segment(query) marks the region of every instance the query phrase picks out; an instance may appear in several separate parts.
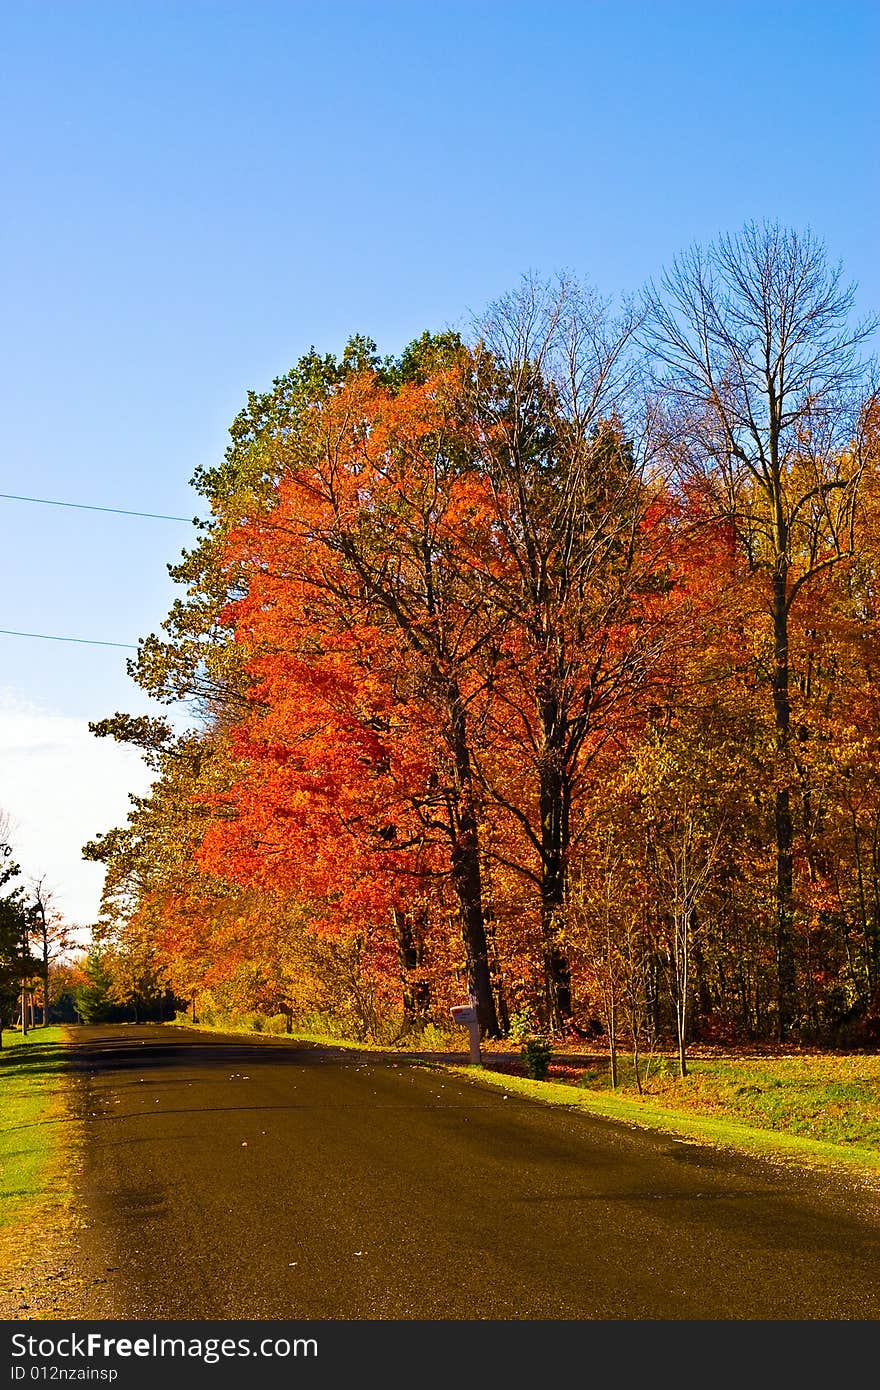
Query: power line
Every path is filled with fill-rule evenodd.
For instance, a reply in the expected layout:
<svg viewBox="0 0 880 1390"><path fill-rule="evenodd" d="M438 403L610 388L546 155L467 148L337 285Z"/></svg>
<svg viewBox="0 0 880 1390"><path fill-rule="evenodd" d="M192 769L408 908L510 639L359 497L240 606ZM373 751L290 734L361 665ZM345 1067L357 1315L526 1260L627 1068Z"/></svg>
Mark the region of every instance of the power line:
<svg viewBox="0 0 880 1390"><path fill-rule="evenodd" d="M164 514L160 514L141 511L62 501L11 494L0 494L0 500L10 500L75 509L87 510L120 515L158 519L192 524L195 518Z"/></svg>
<svg viewBox="0 0 880 1390"><path fill-rule="evenodd" d="M9 635L20 637L81 644L132 650L138 650L137 645L91 639L84 639L68 636L61 636L14 630L0 629L0 635Z"/></svg>

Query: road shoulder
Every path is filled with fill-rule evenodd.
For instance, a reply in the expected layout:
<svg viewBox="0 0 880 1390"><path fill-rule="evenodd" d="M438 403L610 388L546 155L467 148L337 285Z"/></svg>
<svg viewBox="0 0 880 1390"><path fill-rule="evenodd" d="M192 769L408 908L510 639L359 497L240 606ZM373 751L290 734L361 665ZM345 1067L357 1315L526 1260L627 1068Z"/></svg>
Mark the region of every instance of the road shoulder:
<svg viewBox="0 0 880 1390"><path fill-rule="evenodd" d="M45 1034L35 1029L31 1043L16 1039L17 1046L2 1049L4 1111L0 1129L0 1160L3 1169L0 1196L0 1317L9 1321L74 1317L73 1296L76 1283L76 1246L80 1220L74 1201L80 1135L73 1102L72 1078L67 1059L68 1029L55 1027Z"/></svg>
<svg viewBox="0 0 880 1390"><path fill-rule="evenodd" d="M643 1102L579 1089L566 1083L532 1080L480 1067L432 1063L443 1070L467 1078L474 1084L488 1086L519 1097L624 1124L628 1126L662 1133L692 1142L829 1174L836 1171L880 1191L880 1153L868 1148L835 1144L801 1137L781 1131L755 1128L719 1117L672 1110L647 1099Z"/></svg>

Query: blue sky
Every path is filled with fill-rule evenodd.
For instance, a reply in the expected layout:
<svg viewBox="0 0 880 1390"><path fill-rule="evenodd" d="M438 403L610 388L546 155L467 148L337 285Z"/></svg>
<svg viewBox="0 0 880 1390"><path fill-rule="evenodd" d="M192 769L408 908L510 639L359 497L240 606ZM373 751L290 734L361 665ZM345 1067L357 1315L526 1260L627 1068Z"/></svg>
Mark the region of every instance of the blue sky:
<svg viewBox="0 0 880 1390"><path fill-rule="evenodd" d="M310 346L337 350L352 331L368 332L389 352L423 330L461 322L530 271L574 270L611 295L636 290L679 249L761 217L815 230L858 283L862 309L880 308L876 132L880 127L880 3L680 3L586 0L581 3L247 3L67 3L5 4L0 15L0 119L3 445L0 492L192 515L197 503L186 484L197 464L216 460L247 388L262 389ZM22 827L22 857L33 872L48 871L76 916L92 912L100 875L75 863L78 843L125 812L124 790L139 779L129 760L91 757L83 724L119 708L147 708L124 673L124 651L0 637L0 719L27 720L14 776L0 770L0 802ZM128 642L158 627L173 595L164 568L187 540L187 526L1 502L0 627ZM67 808L63 835L51 819L59 799ZM58 753L72 738L78 751L72 763Z"/></svg>

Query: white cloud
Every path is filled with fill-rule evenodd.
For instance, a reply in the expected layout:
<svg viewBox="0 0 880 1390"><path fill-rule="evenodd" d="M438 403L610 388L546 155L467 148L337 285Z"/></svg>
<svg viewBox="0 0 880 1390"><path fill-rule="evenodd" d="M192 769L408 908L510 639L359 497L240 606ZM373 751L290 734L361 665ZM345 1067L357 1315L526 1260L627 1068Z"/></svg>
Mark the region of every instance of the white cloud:
<svg viewBox="0 0 880 1390"><path fill-rule="evenodd" d="M150 774L136 750L90 735L87 720L41 708L18 695L13 689L0 687L0 808L8 814L14 855L26 878L46 875L47 885L55 890L55 902L70 922L85 925L96 920L104 872L102 866L81 860L81 846L97 833L124 822L129 808L128 793L142 793L150 786Z"/></svg>

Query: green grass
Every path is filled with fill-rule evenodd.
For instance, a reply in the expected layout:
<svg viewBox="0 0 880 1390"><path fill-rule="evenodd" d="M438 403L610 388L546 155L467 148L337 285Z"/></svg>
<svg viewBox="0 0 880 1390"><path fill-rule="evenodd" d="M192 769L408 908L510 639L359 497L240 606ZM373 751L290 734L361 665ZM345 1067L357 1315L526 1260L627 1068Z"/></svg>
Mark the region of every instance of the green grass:
<svg viewBox="0 0 880 1390"><path fill-rule="evenodd" d="M665 1105L714 1116L808 1140L880 1152L880 1056L797 1055L765 1058L694 1060L684 1080L669 1063L649 1081L652 1099Z"/></svg>
<svg viewBox="0 0 880 1390"><path fill-rule="evenodd" d="M0 1228L27 1221L28 1209L46 1197L50 1190L57 1196L63 1126L58 1122L62 1117L62 1090L65 1065L62 1044L64 1030L61 1026L30 1031L24 1039L19 1033L4 1029L0 1061Z"/></svg>
<svg viewBox="0 0 880 1390"><path fill-rule="evenodd" d="M451 1068L479 1082L524 1096L718 1146L825 1167L832 1165L880 1176L880 1056L806 1056L695 1060L686 1079L680 1078L671 1059L655 1060L645 1096L639 1096L625 1068L617 1091L610 1088L605 1067L593 1066L585 1071L568 1063L566 1080L538 1082L485 1069Z"/></svg>

